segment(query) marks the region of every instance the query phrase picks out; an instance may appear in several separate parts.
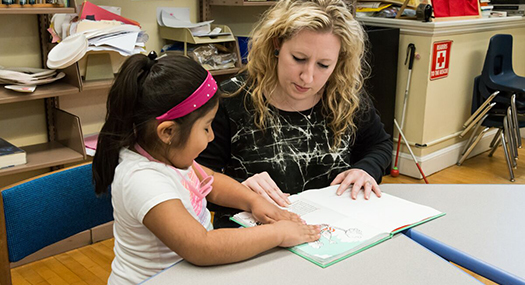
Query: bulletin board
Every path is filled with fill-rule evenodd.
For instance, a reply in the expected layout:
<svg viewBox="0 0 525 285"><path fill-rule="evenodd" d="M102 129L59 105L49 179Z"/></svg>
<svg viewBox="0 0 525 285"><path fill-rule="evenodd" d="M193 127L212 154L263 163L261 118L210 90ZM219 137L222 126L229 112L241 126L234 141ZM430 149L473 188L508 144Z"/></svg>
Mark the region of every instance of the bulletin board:
<svg viewBox="0 0 525 285"><path fill-rule="evenodd" d="M470 19L468 18L480 18L481 16L479 0L432 0L434 15L436 21L445 20Z"/></svg>

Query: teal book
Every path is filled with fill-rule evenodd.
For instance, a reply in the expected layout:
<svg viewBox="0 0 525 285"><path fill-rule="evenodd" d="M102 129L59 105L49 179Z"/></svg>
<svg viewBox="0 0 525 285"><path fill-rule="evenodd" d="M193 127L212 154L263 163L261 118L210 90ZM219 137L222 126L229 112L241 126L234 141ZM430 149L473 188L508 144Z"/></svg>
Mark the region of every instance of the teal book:
<svg viewBox="0 0 525 285"><path fill-rule="evenodd" d="M335 195L338 185L321 189L309 190L289 197L292 204L284 208L299 215L306 223L321 225L321 238L316 241L298 245L288 249L294 253L324 268L365 250L391 238L399 232L440 217L446 214L429 207L411 202L385 193L379 198L372 194L369 200L365 200L361 191L356 200L352 200L349 196L349 190L340 196ZM245 227L252 227L258 224L251 214L247 212L242 212L235 215L230 219Z"/></svg>
<svg viewBox="0 0 525 285"><path fill-rule="evenodd" d="M26 163L26 152L22 149L16 146L1 138L0 139L0 169L14 166Z"/></svg>

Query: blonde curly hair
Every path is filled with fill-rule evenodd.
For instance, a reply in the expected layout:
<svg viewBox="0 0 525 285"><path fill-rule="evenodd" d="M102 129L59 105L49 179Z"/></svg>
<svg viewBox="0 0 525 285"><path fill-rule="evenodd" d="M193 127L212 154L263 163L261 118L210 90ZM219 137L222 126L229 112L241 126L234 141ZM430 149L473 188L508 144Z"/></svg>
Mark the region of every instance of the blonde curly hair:
<svg viewBox="0 0 525 285"><path fill-rule="evenodd" d="M278 83L277 65L278 59L275 55L275 41L281 44L303 30L308 30L322 32L330 32L339 37L341 41L341 47L337 64L325 86L325 93L322 98L323 108L323 114L327 120L328 127L332 130L334 136L332 148L338 147L344 134L348 134L354 140L357 129L355 121L356 114L361 104L361 90L364 79L363 75L365 40L365 34L362 27L354 18L345 3L341 0L281 0L265 12L252 33L249 48L248 63L246 67L249 77L243 88L250 91L256 113L255 118L255 123L257 127L264 130L271 115L268 109L270 98L264 96L271 96Z"/></svg>

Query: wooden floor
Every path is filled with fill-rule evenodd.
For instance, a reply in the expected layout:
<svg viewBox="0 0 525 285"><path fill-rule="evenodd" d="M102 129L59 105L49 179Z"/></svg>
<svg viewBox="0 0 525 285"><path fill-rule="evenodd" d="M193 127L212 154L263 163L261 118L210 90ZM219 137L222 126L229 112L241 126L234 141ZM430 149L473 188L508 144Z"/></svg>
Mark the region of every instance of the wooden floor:
<svg viewBox="0 0 525 285"><path fill-rule="evenodd" d="M460 166L455 165L426 177L430 184L525 184L525 144L523 148L518 150L519 159L517 163L518 165L517 169L513 169L515 177L515 182L511 182L510 177L502 147L498 148L492 157L488 157L488 152L483 153L475 157L468 159ZM388 175L383 177L382 183L425 183L423 179L416 179L404 176L394 177Z"/></svg>
<svg viewBox="0 0 525 285"><path fill-rule="evenodd" d="M105 284L111 271L111 262L114 256L113 250L113 238L96 244L51 257L16 268L11 271L14 285L37 284ZM488 153L484 153L468 160L461 166L452 166L428 177L429 182L433 184L499 184L510 183L508 171L503 153L500 147L492 158L488 157ZM382 183L424 183L423 179L416 179L404 176L395 177L385 176ZM518 162L518 168L514 169L516 180L515 184L525 184L525 163ZM496 284L488 280L472 273L472 275L480 280L485 284ZM525 149L519 149L520 156L525 162Z"/></svg>
<svg viewBox="0 0 525 285"><path fill-rule="evenodd" d="M13 285L18 285L55 284L59 285L66 284L90 284L99 285L106 284L111 271L111 262L114 257L113 248L113 239L109 239L98 243L44 259L15 268L11 270Z"/></svg>

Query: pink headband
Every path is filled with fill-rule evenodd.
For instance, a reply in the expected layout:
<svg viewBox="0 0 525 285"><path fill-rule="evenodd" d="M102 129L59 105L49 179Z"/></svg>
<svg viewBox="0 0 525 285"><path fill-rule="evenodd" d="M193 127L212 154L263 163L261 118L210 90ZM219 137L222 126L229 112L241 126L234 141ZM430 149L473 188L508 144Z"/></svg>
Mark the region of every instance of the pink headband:
<svg viewBox="0 0 525 285"><path fill-rule="evenodd" d="M203 105L213 97L217 90L217 83L213 78L210 72L208 70L208 75L202 84L188 97L183 101L175 106L171 109L162 115L155 118L160 122L164 121L171 120L182 117L188 114L197 109Z"/></svg>

